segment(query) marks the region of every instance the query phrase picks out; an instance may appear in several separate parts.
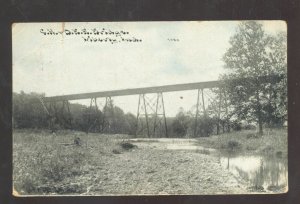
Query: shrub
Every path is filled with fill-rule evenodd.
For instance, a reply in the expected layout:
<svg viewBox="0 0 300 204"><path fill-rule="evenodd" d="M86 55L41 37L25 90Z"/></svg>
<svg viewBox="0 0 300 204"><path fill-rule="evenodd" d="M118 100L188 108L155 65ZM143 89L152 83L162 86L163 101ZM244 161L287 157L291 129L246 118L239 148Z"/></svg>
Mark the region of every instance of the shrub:
<svg viewBox="0 0 300 204"><path fill-rule="evenodd" d="M258 149L257 148L253 146L249 146L249 144L246 148L246 150L251 151Z"/></svg>
<svg viewBox="0 0 300 204"><path fill-rule="evenodd" d="M273 149L275 148L269 145L265 147L262 149L262 152L265 154L273 154L275 149Z"/></svg>
<svg viewBox="0 0 300 204"><path fill-rule="evenodd" d="M235 122L237 121L233 122L232 122L231 126L234 131L241 131L242 129L242 124L239 122Z"/></svg>
<svg viewBox="0 0 300 204"><path fill-rule="evenodd" d="M134 145L128 142L123 142L120 144L123 149L128 150L136 147L136 145Z"/></svg>
<svg viewBox="0 0 300 204"><path fill-rule="evenodd" d="M122 153L118 150L114 149L111 151L115 154L120 154Z"/></svg>
<svg viewBox="0 0 300 204"><path fill-rule="evenodd" d="M256 128L257 127L251 124L248 124L244 126L243 129L248 130L255 130Z"/></svg>
<svg viewBox="0 0 300 204"><path fill-rule="evenodd" d="M242 144L234 140L229 140L227 143L227 149L228 149L232 151L236 150L241 148Z"/></svg>
<svg viewBox="0 0 300 204"><path fill-rule="evenodd" d="M247 139L256 139L260 137L258 134L252 133L248 133L246 136Z"/></svg>
<svg viewBox="0 0 300 204"><path fill-rule="evenodd" d="M277 159L278 158L282 158L283 156L283 152L281 151L277 151L276 154Z"/></svg>

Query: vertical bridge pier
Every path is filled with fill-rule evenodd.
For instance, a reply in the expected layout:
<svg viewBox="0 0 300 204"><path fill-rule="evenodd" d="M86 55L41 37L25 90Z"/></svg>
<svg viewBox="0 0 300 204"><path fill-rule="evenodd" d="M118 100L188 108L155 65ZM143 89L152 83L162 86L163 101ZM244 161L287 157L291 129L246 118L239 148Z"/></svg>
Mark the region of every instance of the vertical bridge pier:
<svg viewBox="0 0 300 204"><path fill-rule="evenodd" d="M88 118L88 126L86 132L87 133L88 133L93 129L97 132L113 133L115 132L114 127L114 109L112 99L111 97L105 97L105 101L104 105L100 103L99 104L99 99L98 102L96 96L95 98L91 98L89 110L87 114ZM92 118L90 117L95 116Z"/></svg>
<svg viewBox="0 0 300 204"><path fill-rule="evenodd" d="M137 115L137 134L142 133L150 137L163 135L162 129L166 137L168 136L168 132L163 95L166 92L172 92L188 90L198 90L197 99L195 119L194 136L198 136L200 113L203 113L203 117L212 116L217 120L217 134L220 134L220 123L223 125L223 133L226 125L228 132L230 129L228 107L228 100L224 86L222 87L223 82L219 81L208 81L203 82L169 85L152 87L129 89L107 91L87 93L45 97L41 101L43 106L50 119L52 126L54 122L69 122L72 128L71 112L70 114L69 101L74 100L87 99L91 99L90 109L92 112L93 102L95 105L95 111L98 111L97 98L106 98L105 106L102 112L106 111L106 107L113 107L111 97L117 96L138 95L139 99ZM257 78L248 78L231 80L235 86L246 80L256 82L267 83L271 84L280 81L285 77L282 75L272 75L270 76L264 76ZM213 89L217 89L213 97L209 97L205 92ZM108 128L112 127L109 124L113 123L113 113L111 113L112 118L108 124ZM59 103L63 104L59 113L57 105ZM67 112L68 118L60 117ZM48 102L49 108L46 107ZM151 93L154 97L150 97ZM115 130L111 130L112 134Z"/></svg>
<svg viewBox="0 0 300 204"><path fill-rule="evenodd" d="M153 95L153 94L141 94L139 95L138 104L137 119L136 136L139 135L147 135L147 137L159 137L163 135L168 138L168 131L166 118L164 102L163 98L163 94L164 93L160 92ZM152 97L148 96L152 95Z"/></svg>
<svg viewBox="0 0 300 204"><path fill-rule="evenodd" d="M213 120L213 123L216 124L216 134L220 134L220 124L222 124L223 128L226 122L227 125L227 130L229 130L228 111L228 107L226 94L224 89L220 87L221 88L215 87L217 88L197 89L197 102L195 108L195 118L193 134L194 137L203 136L209 136L209 132L208 128L211 128L209 122L211 120ZM203 118L202 123L205 122L207 123L201 125L200 116ZM223 131L224 132L224 127Z"/></svg>
<svg viewBox="0 0 300 204"><path fill-rule="evenodd" d="M52 132L55 132L57 128L56 125L61 124L62 124L70 129L74 128L73 127L72 119L72 115L70 109L69 102L68 100L58 101L54 101L48 102L48 103L43 100L43 98L39 98L40 101L44 110L46 113L48 120L49 126L49 130L50 128Z"/></svg>
<svg viewBox="0 0 300 204"><path fill-rule="evenodd" d="M105 132L114 133L114 130L111 129L113 121L113 113L107 114L112 116L109 120L103 121L97 120L97 116L92 122L91 117L92 111L99 115L101 111L99 111L97 100L99 98L105 98L105 104L102 110L102 114L107 115L106 111L110 109L113 110L113 106L111 97L118 96L135 95L139 96L138 100L137 120L136 135L145 135L148 137L159 137L163 136L168 137L168 129L164 102L163 93L168 92L172 92L188 90L198 90L196 114L195 117L195 125L194 136L197 136L198 126L198 121L201 111L206 117L209 113L206 109L204 102L205 101L204 90L207 89L218 88L220 83L219 81L206 81L208 82L203 82L183 84L179 84L162 86L130 89L108 91L76 94L48 97L43 98L43 104L50 104L47 112L57 120L57 108L52 109L52 104L62 102L62 109L61 114L65 112L70 113L69 104L70 100L91 99L90 104L88 122L90 125L86 132L89 132L93 128L97 129L101 132Z"/></svg>

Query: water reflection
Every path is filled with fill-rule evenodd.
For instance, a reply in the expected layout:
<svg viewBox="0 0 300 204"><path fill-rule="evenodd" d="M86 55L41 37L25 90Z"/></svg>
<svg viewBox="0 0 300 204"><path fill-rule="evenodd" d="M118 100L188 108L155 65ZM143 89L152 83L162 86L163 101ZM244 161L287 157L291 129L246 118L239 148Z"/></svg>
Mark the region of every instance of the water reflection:
<svg viewBox="0 0 300 204"><path fill-rule="evenodd" d="M288 179L287 158L275 154L273 155L239 155L231 153L227 153L225 157L224 154L220 155L220 161L222 166L232 172L234 175L239 177L246 181L250 184L249 191L260 192L285 192L287 189Z"/></svg>
<svg viewBox="0 0 300 204"><path fill-rule="evenodd" d="M219 157L221 165L226 169L233 173L237 178L242 178L242 180L248 182L249 187L249 191L256 192L271 192L282 193L287 191L288 181L288 176L287 157L283 155L283 153L279 151L274 154L271 153L262 155L244 155L240 152L220 152L214 149L206 148L199 146L196 139L170 139L166 138L158 139L146 139L131 139L132 142L140 143L137 146L142 147L144 146L157 149L180 150L187 150L196 151L197 153L206 154L213 156Z"/></svg>

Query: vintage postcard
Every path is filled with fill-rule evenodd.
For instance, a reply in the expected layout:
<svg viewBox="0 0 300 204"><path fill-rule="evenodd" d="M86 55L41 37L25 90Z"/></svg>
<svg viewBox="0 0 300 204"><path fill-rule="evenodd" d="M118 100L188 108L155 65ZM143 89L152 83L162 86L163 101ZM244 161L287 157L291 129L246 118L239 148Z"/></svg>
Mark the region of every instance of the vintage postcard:
<svg viewBox="0 0 300 204"><path fill-rule="evenodd" d="M164 21L156 22L18 23L12 24L13 68L13 191L16 196L82 195L91 196L150 195L265 194L284 193L288 191L287 128L287 24L283 21Z"/></svg>

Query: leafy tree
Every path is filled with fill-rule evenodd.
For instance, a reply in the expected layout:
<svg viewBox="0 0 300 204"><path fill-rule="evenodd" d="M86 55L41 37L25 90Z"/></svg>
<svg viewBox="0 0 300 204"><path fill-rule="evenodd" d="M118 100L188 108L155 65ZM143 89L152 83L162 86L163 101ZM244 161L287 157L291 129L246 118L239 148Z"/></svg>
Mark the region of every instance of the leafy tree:
<svg viewBox="0 0 300 204"><path fill-rule="evenodd" d="M70 115L66 110L62 111L63 103L61 102L57 102L54 107L50 110L48 105L48 110L53 117L48 116L45 110L38 98L44 97L44 94L31 93L29 94L23 92L19 93L13 93L13 128L51 128L52 130L63 129L70 129L82 131L111 133L134 134L136 127L136 117L131 114L125 114L121 108L114 106L112 100L110 105L105 107L102 111L98 109L98 112L94 105L91 107L80 104L73 103L69 103ZM54 123L50 126L50 121Z"/></svg>
<svg viewBox="0 0 300 204"><path fill-rule="evenodd" d="M180 137L186 136L188 128L189 127L190 119L186 113L184 112L183 108L180 108L179 111L176 116L172 123L172 125L173 133Z"/></svg>
<svg viewBox="0 0 300 204"><path fill-rule="evenodd" d="M94 132L99 131L99 126L93 123L98 122L100 121L102 117L101 112L100 113L99 112L100 116L96 114L96 112L95 108L91 110L90 109L90 108L84 105L75 103L70 103L70 110L72 118L72 129L86 132L88 130Z"/></svg>
<svg viewBox="0 0 300 204"><path fill-rule="evenodd" d="M113 109L113 127L114 133L123 133L127 132L127 124L128 126L124 112L122 109L116 106L114 106Z"/></svg>
<svg viewBox="0 0 300 204"><path fill-rule="evenodd" d="M130 113L126 113L128 114L125 114L126 130L126 132L125 130L126 134L133 135L135 135L137 126L137 121L136 116Z"/></svg>
<svg viewBox="0 0 300 204"><path fill-rule="evenodd" d="M230 105L228 98L228 89L224 88L226 84L224 84L220 86L220 88L213 89L211 90L213 95L212 98L214 100L211 100L206 110L206 111L216 127L216 134L219 134L221 129L220 125L222 126L223 132L224 133L226 128L226 132L230 132L230 128L233 121L234 120Z"/></svg>
<svg viewBox="0 0 300 204"><path fill-rule="evenodd" d="M19 93L21 94L13 93L13 127L16 128L41 128L46 126L47 124L47 119L42 106L38 101L38 97L42 97L44 95L35 93L26 94L22 91Z"/></svg>
<svg viewBox="0 0 300 204"><path fill-rule="evenodd" d="M285 34L283 33L276 36L270 36L265 33L261 24L254 21L247 21L239 24L237 31L230 39L230 43L231 47L227 50L223 57L225 64L225 68L229 69L229 73L220 77L226 81L230 100L235 115L240 119L257 122L259 129L259 134L263 135L263 124L273 122L277 120L281 120L286 114L286 93L286 83L282 80L275 80L277 76L283 77L286 73L286 59ZM267 78L264 76L271 76Z"/></svg>
<svg viewBox="0 0 300 204"><path fill-rule="evenodd" d="M209 115L199 115L197 120L197 124L196 125L195 120L194 118L190 118L188 128L188 135L192 137L207 137L213 134L215 126L216 126L216 118L212 117L207 116ZM197 127L195 126L197 125ZM195 131L196 129L196 133Z"/></svg>
<svg viewBox="0 0 300 204"><path fill-rule="evenodd" d="M282 77L280 81L276 82L268 83L266 86L267 92L264 96L268 102L264 109L268 114L267 120L265 122L270 126L281 126L287 119L287 77L286 73L287 65L287 41L286 37L287 37L286 33L281 32L276 36L269 36L270 42L267 48L268 59L271 67L271 74L278 75Z"/></svg>

